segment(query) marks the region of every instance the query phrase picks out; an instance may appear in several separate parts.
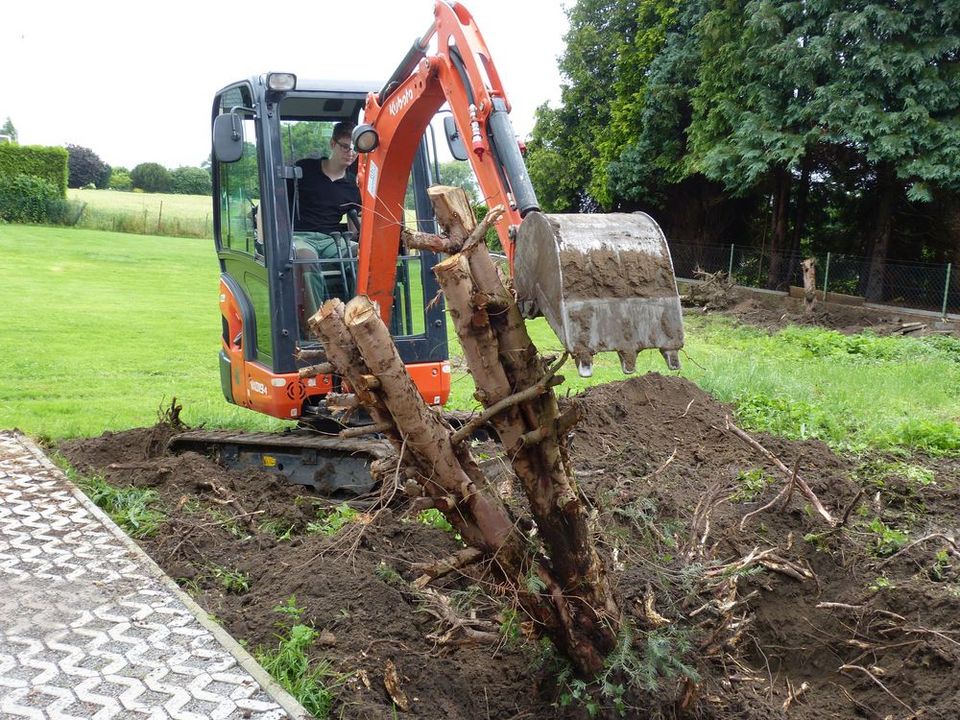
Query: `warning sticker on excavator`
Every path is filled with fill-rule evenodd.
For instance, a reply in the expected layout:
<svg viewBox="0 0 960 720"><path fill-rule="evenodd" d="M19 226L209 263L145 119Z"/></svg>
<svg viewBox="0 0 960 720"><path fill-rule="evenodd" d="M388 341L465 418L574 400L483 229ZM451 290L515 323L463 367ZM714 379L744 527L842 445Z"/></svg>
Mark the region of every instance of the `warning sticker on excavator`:
<svg viewBox="0 0 960 720"><path fill-rule="evenodd" d="M268 455L262 455L262 463L264 467L274 467L277 465L277 461L275 457Z"/></svg>
<svg viewBox="0 0 960 720"><path fill-rule="evenodd" d="M379 169L376 163L371 161L369 165L367 184L367 191L372 197L376 197L377 186L378 184Z"/></svg>

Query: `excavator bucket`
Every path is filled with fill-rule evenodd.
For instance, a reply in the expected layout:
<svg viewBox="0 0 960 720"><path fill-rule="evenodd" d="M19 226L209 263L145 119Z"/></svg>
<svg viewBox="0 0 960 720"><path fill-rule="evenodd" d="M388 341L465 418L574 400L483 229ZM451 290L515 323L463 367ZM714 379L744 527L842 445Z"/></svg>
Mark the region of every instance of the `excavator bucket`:
<svg viewBox="0 0 960 720"><path fill-rule="evenodd" d="M678 353L684 340L680 302L671 257L663 232L652 218L644 213L584 214L544 214L533 210L524 219L518 231L514 263L514 286L522 312L528 317L543 315L563 344L577 362L580 376L591 376L593 356L600 351L617 351L624 374L634 372L639 350L659 348L669 368L679 369Z"/></svg>

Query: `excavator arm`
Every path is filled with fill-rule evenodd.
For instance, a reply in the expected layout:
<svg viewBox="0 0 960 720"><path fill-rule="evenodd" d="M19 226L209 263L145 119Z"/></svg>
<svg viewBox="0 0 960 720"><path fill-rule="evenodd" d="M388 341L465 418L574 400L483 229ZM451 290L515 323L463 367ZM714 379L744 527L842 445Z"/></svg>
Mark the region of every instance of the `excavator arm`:
<svg viewBox="0 0 960 720"><path fill-rule="evenodd" d="M378 135L378 147L360 157L358 172L363 212L359 260L359 290L380 304L381 312L388 315L393 289L395 261L403 218L403 202L410 168L421 137L440 107L447 102L461 137L469 138L470 162L487 205L503 205L507 212L496 228L512 264L515 233L525 213L538 208L508 117L509 104L489 52L469 12L461 4L436 1L435 18L427 32L419 39L380 92L369 94L364 113L364 120ZM508 156L518 177L520 204L502 159ZM436 51L428 55L432 40L436 41Z"/></svg>
<svg viewBox="0 0 960 720"><path fill-rule="evenodd" d="M407 180L419 141L434 115L446 102L468 150L469 160L487 206L503 205L505 213L495 227L506 252L521 308L529 318L543 314L560 340L576 359L581 375L590 375L593 354L610 349L619 353L624 372L633 372L638 351L658 347L671 368L679 367L677 353L683 343L681 312L669 250L659 226L646 214L542 215L509 118L510 105L490 53L470 13L460 3L436 0L434 19L427 31L414 45L380 92L368 94L363 123L353 135L361 156L358 171L363 213L359 255L358 290L378 303L385 320L389 323Z"/></svg>

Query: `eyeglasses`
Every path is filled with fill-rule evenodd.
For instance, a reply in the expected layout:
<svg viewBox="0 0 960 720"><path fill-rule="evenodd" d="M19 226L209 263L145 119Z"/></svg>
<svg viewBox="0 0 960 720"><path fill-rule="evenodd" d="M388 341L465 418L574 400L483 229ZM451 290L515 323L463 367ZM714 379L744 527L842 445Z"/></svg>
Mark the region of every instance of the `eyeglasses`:
<svg viewBox="0 0 960 720"><path fill-rule="evenodd" d="M337 146L342 150L346 152L351 152L351 153L355 151L351 143L344 143L339 141L333 140L333 143Z"/></svg>

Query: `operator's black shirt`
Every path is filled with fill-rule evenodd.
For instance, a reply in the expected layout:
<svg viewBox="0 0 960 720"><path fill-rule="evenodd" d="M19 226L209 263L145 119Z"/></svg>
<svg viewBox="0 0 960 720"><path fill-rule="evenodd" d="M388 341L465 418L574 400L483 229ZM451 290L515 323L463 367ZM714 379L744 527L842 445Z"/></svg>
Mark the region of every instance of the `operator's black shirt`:
<svg viewBox="0 0 960 720"><path fill-rule="evenodd" d="M288 181L288 192L291 204L291 211L295 230L328 233L340 231L346 229L341 220L346 210L351 208L360 209L361 199L355 175L348 170L343 178L333 181L322 172L321 160L312 158L298 161L296 165L302 168L303 176L297 183L297 202L294 202L294 181Z"/></svg>

